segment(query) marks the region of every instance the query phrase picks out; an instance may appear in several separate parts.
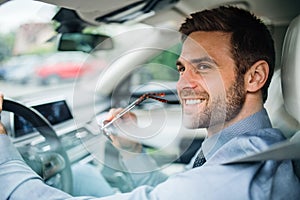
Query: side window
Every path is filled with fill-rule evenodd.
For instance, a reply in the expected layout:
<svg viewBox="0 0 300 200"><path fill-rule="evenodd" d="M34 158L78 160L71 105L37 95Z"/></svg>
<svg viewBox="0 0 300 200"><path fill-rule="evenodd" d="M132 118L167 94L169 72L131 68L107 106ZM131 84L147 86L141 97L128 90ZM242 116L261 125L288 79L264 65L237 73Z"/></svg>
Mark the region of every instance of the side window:
<svg viewBox="0 0 300 200"><path fill-rule="evenodd" d="M148 62L132 75L131 83L132 87L134 87L140 85L146 84L153 81L165 82L176 81L178 80L179 75L176 68L176 59L177 61L179 55L180 45L178 44L168 50L165 50L160 54L148 61Z"/></svg>
<svg viewBox="0 0 300 200"><path fill-rule="evenodd" d="M115 107L124 106L128 105L128 99L132 98L132 97L136 98L146 92L161 92L170 91L173 95L176 90L175 86L179 76L176 65L177 60L179 55L180 45L178 44L173 47L167 50L162 51L160 54L154 57L134 71L117 87L117 91L114 92L119 95L113 95L113 103Z"/></svg>

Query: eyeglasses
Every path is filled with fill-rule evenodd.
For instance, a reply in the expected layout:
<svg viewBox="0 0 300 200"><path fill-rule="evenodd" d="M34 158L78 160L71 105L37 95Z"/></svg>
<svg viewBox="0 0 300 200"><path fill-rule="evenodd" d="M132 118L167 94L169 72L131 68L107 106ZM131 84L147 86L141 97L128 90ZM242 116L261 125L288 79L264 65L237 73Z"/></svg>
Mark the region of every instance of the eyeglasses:
<svg viewBox="0 0 300 200"><path fill-rule="evenodd" d="M131 110L136 106L140 104L147 99L153 99L159 101L163 103L167 103L168 101L164 99L160 98L161 97L165 96L165 93L146 93L142 95L141 96L126 107L123 110L123 111L116 115L112 120L105 124L103 123L100 129L101 132L111 141L112 141L110 137L111 133L109 131L105 130L118 119L122 117L125 114Z"/></svg>

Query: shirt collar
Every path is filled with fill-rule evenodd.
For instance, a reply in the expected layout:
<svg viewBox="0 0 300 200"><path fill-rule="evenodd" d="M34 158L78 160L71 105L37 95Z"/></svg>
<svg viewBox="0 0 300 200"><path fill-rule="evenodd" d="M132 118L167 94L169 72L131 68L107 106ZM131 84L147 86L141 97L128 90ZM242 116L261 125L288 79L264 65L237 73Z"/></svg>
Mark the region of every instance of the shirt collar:
<svg viewBox="0 0 300 200"><path fill-rule="evenodd" d="M247 132L265 128L271 128L272 126L266 110L263 108L262 110L236 123L209 137L204 140L201 147L203 152L206 159L207 160L222 146L230 140L235 137L239 135L243 134Z"/></svg>

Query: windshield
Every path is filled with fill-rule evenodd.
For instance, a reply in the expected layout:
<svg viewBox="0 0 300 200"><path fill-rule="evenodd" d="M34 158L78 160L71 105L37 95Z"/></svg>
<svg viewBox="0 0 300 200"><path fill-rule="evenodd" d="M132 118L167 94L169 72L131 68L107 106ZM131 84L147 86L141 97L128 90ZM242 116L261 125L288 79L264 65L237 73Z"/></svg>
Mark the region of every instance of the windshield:
<svg viewBox="0 0 300 200"><path fill-rule="evenodd" d="M56 96L60 95L71 96L75 87L82 85L86 88L93 78L97 79L98 77L122 51L132 45L132 41L124 40L125 37L120 34L139 28L149 28L149 26L144 24L124 25L105 25L97 27L88 27L86 33L103 33L108 36L112 36L113 45L110 43L101 49L94 48L94 52L75 51L71 50L58 51L58 41L59 35L56 31L59 25L57 21L51 20L59 9L55 6L35 1L22 1L11 1L0 6L0 68L0 89L8 98L25 99ZM165 81L176 81L178 76L175 70L175 62L177 54L161 53L165 56L152 54L154 56L144 59L159 64L163 63L172 66L172 73L164 73L156 66L143 66L130 82L132 86L130 90L138 85L147 83L154 79L159 79ZM95 87L91 86L90 90L95 91ZM177 50L178 46L171 47ZM109 92L103 92L107 96ZM97 84L97 80L92 84Z"/></svg>

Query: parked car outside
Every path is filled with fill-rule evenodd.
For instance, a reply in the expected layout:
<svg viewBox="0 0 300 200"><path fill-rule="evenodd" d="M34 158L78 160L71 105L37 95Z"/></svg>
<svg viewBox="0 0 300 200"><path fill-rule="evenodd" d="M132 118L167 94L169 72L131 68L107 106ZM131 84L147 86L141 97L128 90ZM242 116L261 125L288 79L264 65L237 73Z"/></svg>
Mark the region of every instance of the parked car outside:
<svg viewBox="0 0 300 200"><path fill-rule="evenodd" d="M46 85L51 84L58 83L62 81L71 81L81 77L86 74L94 72L96 68L99 70L103 64L101 61L96 61L89 57L89 54L84 53L80 52L58 52L49 56L37 67L35 71L35 75L39 83Z"/></svg>
<svg viewBox="0 0 300 200"><path fill-rule="evenodd" d="M25 84L31 82L31 78L33 75L35 70L43 61L44 57L40 55L29 54L29 55L16 56L12 57L5 62L3 64L1 68L0 69L0 77L4 80L12 82L17 83Z"/></svg>

